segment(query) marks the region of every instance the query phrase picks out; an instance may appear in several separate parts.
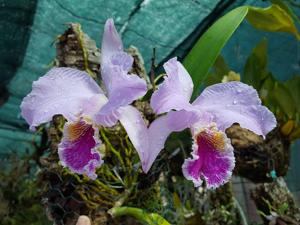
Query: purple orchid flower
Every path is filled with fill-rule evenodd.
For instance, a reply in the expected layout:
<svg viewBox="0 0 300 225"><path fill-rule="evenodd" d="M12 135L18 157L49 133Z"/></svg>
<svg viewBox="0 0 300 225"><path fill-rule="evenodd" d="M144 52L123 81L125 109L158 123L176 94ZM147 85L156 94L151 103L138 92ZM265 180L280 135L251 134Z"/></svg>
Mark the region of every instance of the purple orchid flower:
<svg viewBox="0 0 300 225"><path fill-rule="evenodd" d="M239 123L241 127L248 129L259 135L264 136L276 126L276 120L273 114L265 107L261 105L261 102L255 89L247 85L240 82L231 82L213 85L206 88L194 102L190 104L190 100L193 90L193 83L190 76L183 66L175 57L164 64L167 75L166 79L153 94L151 100L151 106L157 114L168 113L158 118L166 125L160 134L160 144L149 150L149 155L146 162L145 169L147 172L160 151L163 147L163 143L172 131L180 131L186 128L190 128L194 139L192 158L186 159L182 167L184 176L188 179L193 181L195 186L200 186L204 179L208 188L215 188L227 182L231 176L235 162L232 145L225 133L225 129L229 127L234 123Z"/></svg>
<svg viewBox="0 0 300 225"><path fill-rule="evenodd" d="M133 58L123 51L123 47L122 42L114 26L113 19L108 19L105 25L102 43L101 60L101 71L102 79L106 89L105 93L94 80L85 72L70 68L54 68L33 83L32 91L24 98L21 107L21 113L29 125L31 129L43 123L51 121L53 116L57 114L61 114L69 121L64 125L63 138L58 148L59 155L62 165L67 167L72 171L81 174L85 174L94 180L97 177L95 171L102 163L101 157L98 149L101 143L98 137L98 132L97 125L112 126L118 121L122 112L130 111L133 107L128 105L135 100L143 96L147 90L147 86L145 81L136 75L128 75L128 72L131 67L133 62Z"/></svg>

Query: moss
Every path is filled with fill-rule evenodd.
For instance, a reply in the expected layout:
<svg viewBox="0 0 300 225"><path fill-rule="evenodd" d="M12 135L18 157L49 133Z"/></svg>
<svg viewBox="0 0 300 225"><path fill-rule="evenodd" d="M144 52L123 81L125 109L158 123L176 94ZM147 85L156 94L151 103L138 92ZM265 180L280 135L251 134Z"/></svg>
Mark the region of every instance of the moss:
<svg viewBox="0 0 300 225"><path fill-rule="evenodd" d="M11 154L5 163L10 166L0 171L0 177L1 181L0 186L0 223L3 225L16 225L21 224L28 225L51 224L48 220L45 214L43 207L41 203L39 192L39 186L37 185L35 177L31 175L36 172L36 167L32 163L32 155L27 155L21 158L14 154Z"/></svg>

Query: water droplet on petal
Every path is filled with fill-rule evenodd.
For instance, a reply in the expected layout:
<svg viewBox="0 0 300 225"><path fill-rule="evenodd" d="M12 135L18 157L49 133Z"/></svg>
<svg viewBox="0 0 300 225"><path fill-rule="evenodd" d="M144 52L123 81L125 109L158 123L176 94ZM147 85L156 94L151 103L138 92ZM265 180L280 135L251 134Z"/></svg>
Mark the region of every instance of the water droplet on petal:
<svg viewBox="0 0 300 225"><path fill-rule="evenodd" d="M183 90L184 92L188 92L189 90L186 86Z"/></svg>
<svg viewBox="0 0 300 225"><path fill-rule="evenodd" d="M34 103L35 100L35 96L32 96L30 99L31 103Z"/></svg>
<svg viewBox="0 0 300 225"><path fill-rule="evenodd" d="M235 101L234 99L233 104L236 105L237 103L236 99Z"/></svg>

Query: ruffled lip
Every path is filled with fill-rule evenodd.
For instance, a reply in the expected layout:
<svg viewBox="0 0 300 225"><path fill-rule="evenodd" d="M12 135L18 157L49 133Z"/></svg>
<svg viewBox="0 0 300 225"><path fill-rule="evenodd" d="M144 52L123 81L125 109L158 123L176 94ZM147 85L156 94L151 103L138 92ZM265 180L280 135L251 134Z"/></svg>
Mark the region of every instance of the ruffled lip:
<svg viewBox="0 0 300 225"><path fill-rule="evenodd" d="M199 186L205 181L207 188L216 188L222 185L228 181L232 175L232 171L235 165L235 161L234 157L233 148L229 140L224 132L217 130L214 123L211 127L202 128L194 137L195 141L193 147L192 158L186 159L182 167L184 176L189 180L193 181L195 188Z"/></svg>
<svg viewBox="0 0 300 225"><path fill-rule="evenodd" d="M99 166L100 167L103 162L100 154L97 148L102 144L98 137L98 129L89 124L81 118L78 122L73 123L69 122L65 124L62 140L58 147L58 152L61 163L63 166L69 168L72 172L80 174L84 174L93 179L97 179L96 170Z"/></svg>

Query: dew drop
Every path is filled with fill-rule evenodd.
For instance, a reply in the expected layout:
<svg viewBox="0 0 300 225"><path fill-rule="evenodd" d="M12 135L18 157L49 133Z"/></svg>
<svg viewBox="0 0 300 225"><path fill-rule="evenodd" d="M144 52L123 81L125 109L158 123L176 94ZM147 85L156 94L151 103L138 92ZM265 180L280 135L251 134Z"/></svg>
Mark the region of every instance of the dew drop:
<svg viewBox="0 0 300 225"><path fill-rule="evenodd" d="M35 97L33 96L30 98L30 102L33 103L34 103L35 99Z"/></svg>
<svg viewBox="0 0 300 225"><path fill-rule="evenodd" d="M240 93L243 91L241 89L237 89L237 92Z"/></svg>
<svg viewBox="0 0 300 225"><path fill-rule="evenodd" d="M183 90L184 92L188 92L189 90L186 86Z"/></svg>
<svg viewBox="0 0 300 225"><path fill-rule="evenodd" d="M234 99L233 104L236 105L237 103L236 99L235 101Z"/></svg>

